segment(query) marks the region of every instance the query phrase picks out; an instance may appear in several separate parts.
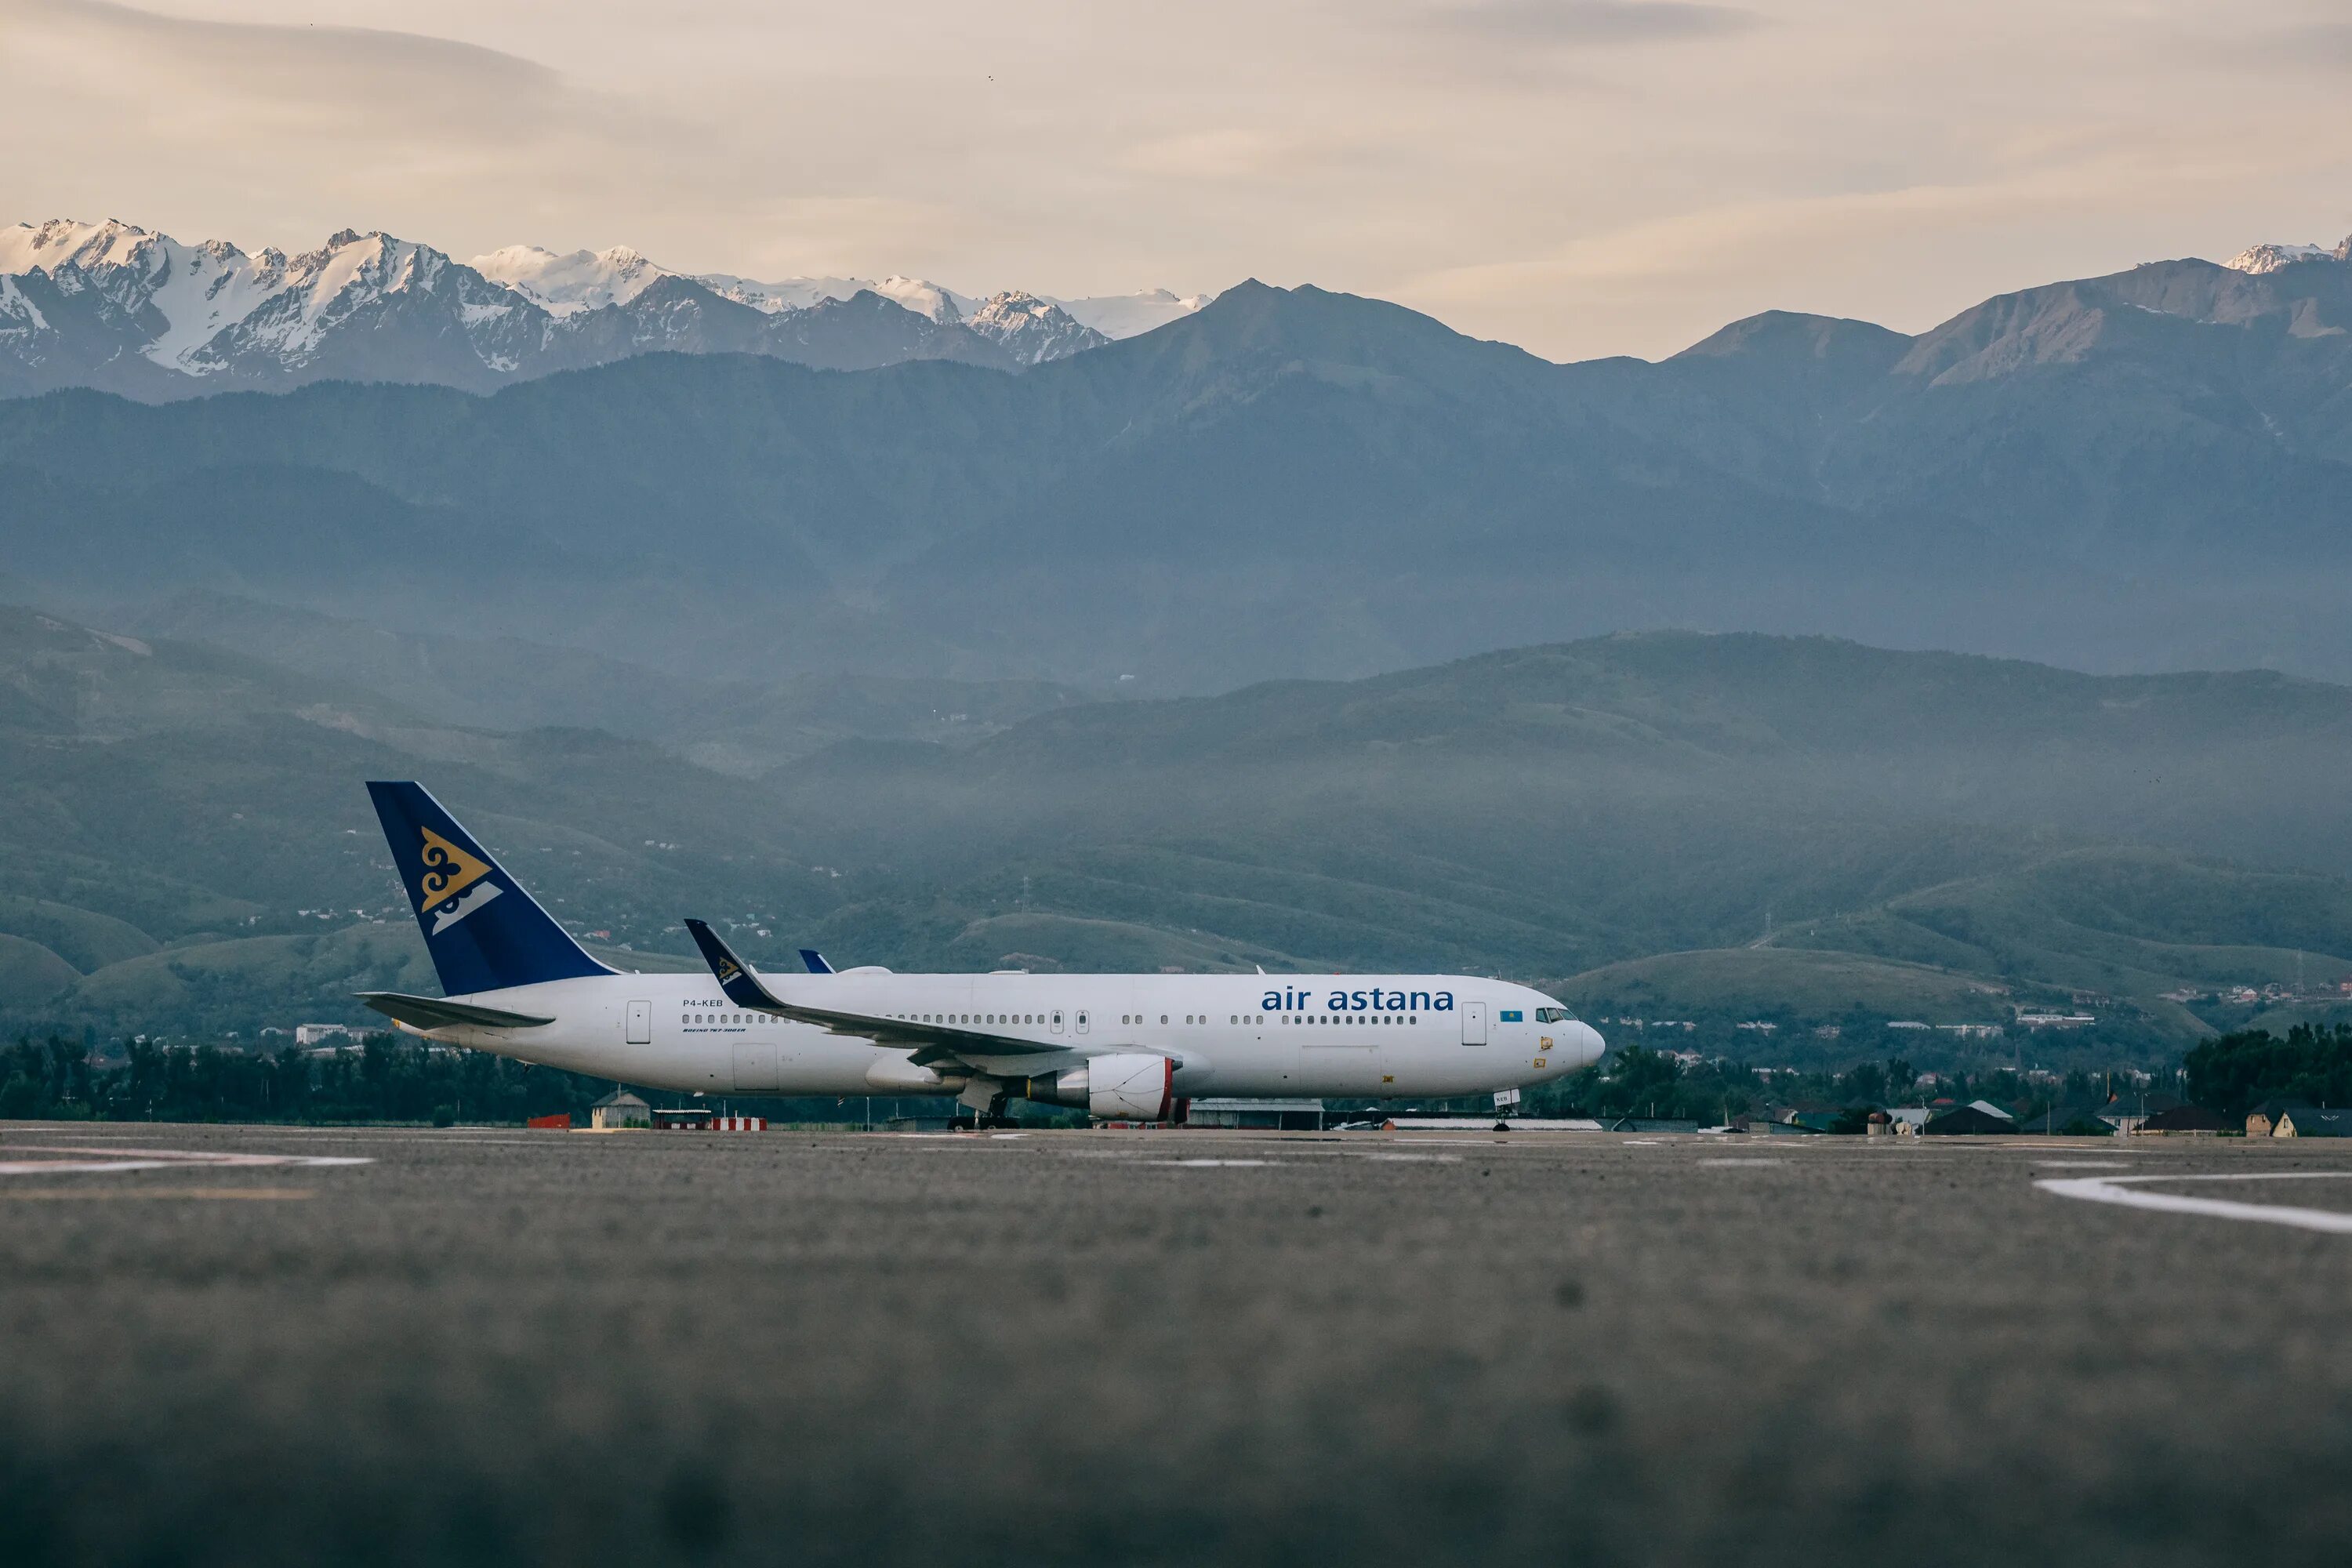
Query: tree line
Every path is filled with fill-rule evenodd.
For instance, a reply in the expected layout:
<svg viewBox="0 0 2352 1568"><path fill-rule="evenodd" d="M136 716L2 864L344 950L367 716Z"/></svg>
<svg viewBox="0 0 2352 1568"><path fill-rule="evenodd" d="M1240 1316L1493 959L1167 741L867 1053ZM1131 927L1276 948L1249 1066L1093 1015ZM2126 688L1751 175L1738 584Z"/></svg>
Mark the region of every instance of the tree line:
<svg viewBox="0 0 2352 1568"><path fill-rule="evenodd" d="M2326 1027L2298 1023L2282 1038L2261 1029L2242 1030L2202 1042L2189 1052L2184 1063L2190 1101L2233 1118L2242 1117L2255 1105L2274 1099L2294 1103L2340 1107L2352 1103L2352 1024Z"/></svg>
<svg viewBox="0 0 2352 1568"><path fill-rule="evenodd" d="M406 1037L383 1033L368 1035L356 1047L314 1056L291 1045L259 1054L203 1043L173 1045L134 1039L122 1063L95 1066L84 1043L55 1035L39 1042L25 1037L0 1050L0 1120L88 1120L283 1123L519 1123L527 1118L565 1113L581 1121L593 1104L618 1088L631 1087L656 1107L697 1105L693 1096L644 1089L477 1051L425 1045ZM728 1097L711 1106L791 1122L853 1123L909 1113L940 1113L938 1100L852 1097ZM1055 1125L1070 1122L1069 1113L1041 1106L1031 1119Z"/></svg>
<svg viewBox="0 0 2352 1568"><path fill-rule="evenodd" d="M436 1049L387 1033L366 1036L357 1048L317 1057L290 1046L266 1054L232 1051L204 1044L176 1046L133 1040L120 1066L94 1066L83 1043L57 1036L41 1042L24 1037L0 1052L0 1118L278 1122L425 1121L520 1121L529 1116L582 1112L616 1087L610 1082L476 1051Z"/></svg>
<svg viewBox="0 0 2352 1568"><path fill-rule="evenodd" d="M1521 1104L1526 1115L1609 1120L1628 1116L1691 1120L1713 1125L1760 1110L1768 1104L1811 1102L1861 1111L1889 1105L1921 1103L1927 1097L1990 1100L2018 1111L2023 1121L2056 1107L2104 1103L2109 1092L2109 1076L2077 1068L2054 1083L2028 1079L2011 1068L1938 1073L1932 1090L1921 1085L1911 1061L1899 1057L1859 1062L1840 1072L1827 1069L1794 1072L1720 1059L1690 1062L1636 1045L1613 1045L1601 1062L1576 1075L1528 1090Z"/></svg>
<svg viewBox="0 0 2352 1568"><path fill-rule="evenodd" d="M0 1047L0 1120L78 1119L275 1122L508 1122L561 1112L579 1116L619 1084L475 1051L432 1047L395 1035L376 1033L353 1048L316 1056L289 1046L269 1054L134 1040L120 1065L95 1065L84 1043L59 1037ZM1861 1061L1841 1072L1774 1070L1717 1058L1690 1064L1636 1044L1620 1044L1596 1067L1527 1091L1522 1113L1548 1117L1660 1117L1717 1123L1774 1103L1810 1102L1860 1109L1916 1100L1921 1093L1909 1060ZM2262 1030L2242 1030L2207 1040L2189 1052L2185 1063L2187 1099L2233 1119L2267 1099L2336 1106L2352 1104L2352 1026L2295 1026L2284 1039ZM2031 1118L2053 1106L2094 1105L2107 1098L2105 1076L2078 1069L2053 1085L2002 1069L1939 1075L1933 1093L1960 1101L1986 1098ZM843 1101L742 1098L736 1106L782 1121L856 1121L862 1112Z"/></svg>

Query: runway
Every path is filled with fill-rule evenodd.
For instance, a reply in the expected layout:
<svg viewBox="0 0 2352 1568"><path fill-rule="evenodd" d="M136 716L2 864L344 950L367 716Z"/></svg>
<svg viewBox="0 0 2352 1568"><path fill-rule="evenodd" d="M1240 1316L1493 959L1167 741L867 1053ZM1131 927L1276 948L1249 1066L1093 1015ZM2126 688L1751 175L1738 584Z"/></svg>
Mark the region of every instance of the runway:
<svg viewBox="0 0 2352 1568"><path fill-rule="evenodd" d="M12 1562L302 1563L1559 1561L1606 1563L2054 1561L2338 1563L2352 1534L2351 1234L2082 1189L2352 1215L2352 1147L2328 1141L1890 1140L1465 1133L593 1134L15 1124L0 1131L0 1532Z"/></svg>

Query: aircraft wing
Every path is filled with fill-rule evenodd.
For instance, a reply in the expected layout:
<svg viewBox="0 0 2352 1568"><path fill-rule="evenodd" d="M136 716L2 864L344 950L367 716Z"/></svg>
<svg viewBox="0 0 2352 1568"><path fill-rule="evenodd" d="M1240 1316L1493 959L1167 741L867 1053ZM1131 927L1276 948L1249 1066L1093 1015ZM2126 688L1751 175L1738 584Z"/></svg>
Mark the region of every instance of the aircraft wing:
<svg viewBox="0 0 2352 1568"><path fill-rule="evenodd" d="M911 1050L918 1065L977 1057L1067 1054L1073 1047L992 1033L986 1030L922 1023L862 1013L790 1003L775 996L710 928L698 919L684 921L722 990L736 1005L823 1027L835 1034L868 1039L881 1045Z"/></svg>
<svg viewBox="0 0 2352 1568"><path fill-rule="evenodd" d="M367 1006L395 1020L423 1030L459 1026L498 1028L536 1027L554 1022L553 1017L527 1015L443 999L385 992L355 994Z"/></svg>

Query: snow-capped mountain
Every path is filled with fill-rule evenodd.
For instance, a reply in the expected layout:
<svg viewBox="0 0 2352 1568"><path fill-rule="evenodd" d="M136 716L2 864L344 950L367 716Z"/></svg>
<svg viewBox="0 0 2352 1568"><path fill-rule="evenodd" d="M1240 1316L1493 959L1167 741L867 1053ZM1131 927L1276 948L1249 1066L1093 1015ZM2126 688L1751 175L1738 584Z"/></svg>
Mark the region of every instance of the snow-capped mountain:
<svg viewBox="0 0 2352 1568"><path fill-rule="evenodd" d="M2352 237L2348 237L2332 248L2316 245L2264 243L2251 247L2222 264L2229 268L2252 274L2263 274L2297 262L2322 259L2343 261L2352 258Z"/></svg>
<svg viewBox="0 0 2352 1568"><path fill-rule="evenodd" d="M291 256L271 247L253 254L218 239L193 246L131 224L60 219L0 229L0 396L84 385L153 400L233 387L281 388L320 378L417 382L486 390L518 379L651 352L757 353L831 368L869 368L913 358L950 358L1009 369L1028 368L1165 324L1207 302L1160 290L1067 301L1013 289L978 300L921 278L798 277L775 281L676 272L630 247L562 253L514 245L461 262L429 246L383 234L342 230L316 249Z"/></svg>
<svg viewBox="0 0 2352 1568"><path fill-rule="evenodd" d="M1075 321L1114 341L1150 331L1203 308L1213 297L1206 294L1180 297L1162 288L1128 294L1066 300L1041 296L1066 311Z"/></svg>
<svg viewBox="0 0 2352 1568"><path fill-rule="evenodd" d="M9 275L21 328L0 343L0 384L27 390L91 384L136 395L174 395L212 386L282 384L331 377L436 382L484 388L511 375L544 347L543 317L507 290L430 247L383 235L341 231L314 250L292 257L272 248L250 255L222 240L191 246L130 224L54 221L0 231L0 271Z"/></svg>
<svg viewBox="0 0 2352 1568"><path fill-rule="evenodd" d="M895 275L878 279L840 276L802 276L766 281L727 273L677 274L626 247L558 255L535 246L513 246L474 258L469 264L487 277L516 289L558 316L612 303L625 303L658 277L687 276L721 297L770 314L814 306L824 300L847 301L862 291L869 291L943 325L969 320L989 297L967 295L926 279ZM1071 300L1018 290L1006 291L1058 307L1077 323L1110 341L1139 335L1200 310L1213 298L1205 293L1181 297L1163 289Z"/></svg>
<svg viewBox="0 0 2352 1568"><path fill-rule="evenodd" d="M728 274L711 273L697 275L698 280L721 296L768 313L794 309L805 309L826 300L848 300L860 291L871 291L876 287L868 280L835 277L799 277L769 282Z"/></svg>
<svg viewBox="0 0 2352 1568"><path fill-rule="evenodd" d="M832 277L803 277L766 282L729 274L685 274L663 267L632 248L621 247L596 252L583 250L561 255L532 246L513 246L474 258L470 265L485 276L515 289L559 318L611 304L626 304L660 278L685 277L723 298L768 314L811 308L825 300L847 301L860 292L871 292L942 325L959 322L973 302L928 279L894 276L878 280Z"/></svg>
<svg viewBox="0 0 2352 1568"><path fill-rule="evenodd" d="M486 278L520 294L559 320L582 311L630 301L658 279L673 275L634 249L620 246L598 252L583 250L559 255L533 246L511 246L472 258L468 265Z"/></svg>
<svg viewBox="0 0 2352 1568"><path fill-rule="evenodd" d="M1018 365L1032 366L1101 346L1110 341L1106 335L1076 321L1067 310L1032 294L1006 290L982 302L963 321L970 330L1003 349Z"/></svg>

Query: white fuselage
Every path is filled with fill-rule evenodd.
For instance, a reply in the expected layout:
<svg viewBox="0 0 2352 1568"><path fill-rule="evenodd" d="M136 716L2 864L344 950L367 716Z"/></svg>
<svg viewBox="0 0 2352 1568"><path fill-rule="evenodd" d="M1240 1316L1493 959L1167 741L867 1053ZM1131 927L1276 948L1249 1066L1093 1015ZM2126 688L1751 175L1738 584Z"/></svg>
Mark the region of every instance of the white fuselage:
<svg viewBox="0 0 2352 1568"><path fill-rule="evenodd" d="M1035 1052L966 1055L974 1068L1010 1079L1045 1076L1097 1055L1139 1051L1176 1060L1175 1092L1184 1096L1429 1098L1520 1088L1561 1077L1600 1058L1602 1039L1549 998L1522 985L1464 976L908 974L866 968L835 974L761 977L783 1003L977 1031L1043 1047ZM773 1095L948 1094L963 1080L914 1066L908 1051L741 1009L707 974L598 975L477 994L454 1000L554 1019L531 1028L444 1027L413 1034L561 1068L672 1090Z"/></svg>

